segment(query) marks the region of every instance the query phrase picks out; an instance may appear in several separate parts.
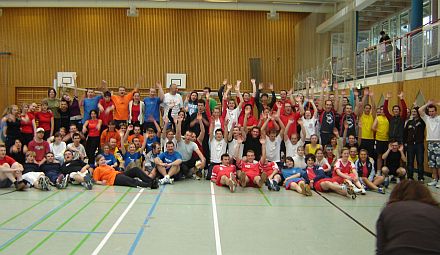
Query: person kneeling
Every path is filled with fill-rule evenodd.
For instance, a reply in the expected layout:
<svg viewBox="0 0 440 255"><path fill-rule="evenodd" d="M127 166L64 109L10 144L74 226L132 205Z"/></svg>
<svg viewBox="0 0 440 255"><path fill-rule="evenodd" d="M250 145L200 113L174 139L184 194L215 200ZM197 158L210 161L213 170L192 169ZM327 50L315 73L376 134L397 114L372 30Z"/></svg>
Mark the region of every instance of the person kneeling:
<svg viewBox="0 0 440 255"><path fill-rule="evenodd" d="M93 178L97 184L113 186L114 185L118 186L139 187L155 189L159 188L158 187L158 183L156 179L152 179L148 177L144 171L137 167L132 168L124 172L120 172L116 170L111 166L107 165L105 157L102 155L98 155L96 158L96 162L97 166L93 172Z"/></svg>

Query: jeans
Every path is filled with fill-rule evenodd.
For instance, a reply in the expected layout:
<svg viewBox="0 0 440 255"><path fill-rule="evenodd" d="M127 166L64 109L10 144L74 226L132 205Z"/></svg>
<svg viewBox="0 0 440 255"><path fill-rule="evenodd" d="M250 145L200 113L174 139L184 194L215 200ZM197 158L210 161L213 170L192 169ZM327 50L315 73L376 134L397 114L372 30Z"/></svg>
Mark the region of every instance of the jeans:
<svg viewBox="0 0 440 255"><path fill-rule="evenodd" d="M424 144L422 143L417 143L415 144L408 144L407 147L407 162L408 174L408 178L413 178L414 168L414 158L416 158L417 163L417 167L418 179L424 179L424 170L423 166L424 160Z"/></svg>

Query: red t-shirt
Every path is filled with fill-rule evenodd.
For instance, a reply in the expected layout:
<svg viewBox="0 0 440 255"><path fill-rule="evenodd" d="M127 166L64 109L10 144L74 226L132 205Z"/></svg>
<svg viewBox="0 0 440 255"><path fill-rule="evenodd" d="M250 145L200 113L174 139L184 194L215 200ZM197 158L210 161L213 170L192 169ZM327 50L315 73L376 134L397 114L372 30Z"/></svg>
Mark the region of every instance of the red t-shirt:
<svg viewBox="0 0 440 255"><path fill-rule="evenodd" d="M248 119L247 124L248 127L252 126L256 126L258 125L258 121L253 115L249 115ZM240 115L238 121L238 122L242 127L244 123L244 119L245 115Z"/></svg>
<svg viewBox="0 0 440 255"><path fill-rule="evenodd" d="M99 137L100 135L100 130L96 128L99 122L99 120L98 119L94 120L93 119L89 119L88 122L88 136L93 137Z"/></svg>
<svg viewBox="0 0 440 255"><path fill-rule="evenodd" d="M27 134L32 134L34 133L33 128L32 120L36 117L35 116L33 112L29 112L26 114L29 120L28 121L24 121L22 117L21 121L21 125L20 123L21 131L22 133Z"/></svg>
<svg viewBox="0 0 440 255"><path fill-rule="evenodd" d="M260 163L258 162L251 162L253 163L246 162L242 160L241 160L238 165L238 166L241 170L242 171L246 173L253 173L257 175L260 174Z"/></svg>
<svg viewBox="0 0 440 255"><path fill-rule="evenodd" d="M306 170L306 172L308 176L309 180L314 180L316 177L316 175L314 171L313 167L307 167Z"/></svg>
<svg viewBox="0 0 440 255"><path fill-rule="evenodd" d="M48 142L47 141L43 141L39 143L38 143L34 140L33 140L29 143L28 147L29 151L34 151L36 155L35 158L36 161L40 161L44 158L46 153L50 151L50 147Z"/></svg>
<svg viewBox="0 0 440 255"><path fill-rule="evenodd" d="M140 107L140 105L134 105L133 103L131 111L132 113L132 117L131 122L135 122L139 121Z"/></svg>
<svg viewBox="0 0 440 255"><path fill-rule="evenodd" d="M50 131L51 129L51 119L53 116L54 115L50 112L36 112L35 115L35 120L39 122L38 123L37 127L41 127L42 128L46 131Z"/></svg>
<svg viewBox="0 0 440 255"><path fill-rule="evenodd" d="M288 115L282 114L280 115L280 119L286 127L289 120L290 119L294 119L294 123L292 123L288 131L287 131L290 138L292 134L297 133L297 122L301 115L299 112L292 112L292 113Z"/></svg>
<svg viewBox="0 0 440 255"><path fill-rule="evenodd" d="M261 170L265 172L268 175L266 176L270 176L274 171L278 171L279 170L278 165L274 162L269 162L264 165L259 164L261 165L260 166Z"/></svg>
<svg viewBox="0 0 440 255"><path fill-rule="evenodd" d="M99 103L103 106L104 110L104 111L100 113L99 117L102 121L102 124L107 126L110 121L113 120L113 111L109 112L110 113L105 113L105 110L110 107L114 105L112 101L113 100L109 100L109 102L106 102L105 99L100 99Z"/></svg>
<svg viewBox="0 0 440 255"><path fill-rule="evenodd" d="M228 166L220 165L215 165L213 168L211 177L211 181L216 182L217 182L217 178L221 178L221 176L226 175L229 179L230 173L235 173L236 171L236 167L233 165Z"/></svg>
<svg viewBox="0 0 440 255"><path fill-rule="evenodd" d="M339 169L341 172L342 173L346 174L350 174L353 169L355 169L355 167L353 163L349 161L344 165L341 159L337 159L339 160L335 163L334 169L335 169L333 172L333 176L338 176L336 172L336 169Z"/></svg>
<svg viewBox="0 0 440 255"><path fill-rule="evenodd" d="M282 100L278 101L282 104L282 107L280 111L281 116L283 113L284 115L284 108L286 107L284 107L286 103L290 103L292 105L292 109L294 108L294 104L293 106L290 100L291 99L284 99L286 100ZM277 104L274 104L273 109L273 111L277 111L278 109L278 108Z"/></svg>
<svg viewBox="0 0 440 255"><path fill-rule="evenodd" d="M0 159L0 165L2 165L6 163L10 165L8 166L12 166L16 161L11 157L6 155L3 159Z"/></svg>

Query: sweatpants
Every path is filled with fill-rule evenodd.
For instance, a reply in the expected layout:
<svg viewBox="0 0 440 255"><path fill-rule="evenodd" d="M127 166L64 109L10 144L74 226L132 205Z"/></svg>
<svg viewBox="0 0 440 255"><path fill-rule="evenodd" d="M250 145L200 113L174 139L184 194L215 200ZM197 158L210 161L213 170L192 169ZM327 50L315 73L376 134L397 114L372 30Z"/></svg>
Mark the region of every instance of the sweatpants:
<svg viewBox="0 0 440 255"><path fill-rule="evenodd" d="M152 179L147 176L140 168L136 167L135 167L128 170L121 174L116 175L115 182L114 180L114 185L121 186L138 187L143 187L147 188L152 186L151 185ZM137 177L142 180L140 181L133 178Z"/></svg>

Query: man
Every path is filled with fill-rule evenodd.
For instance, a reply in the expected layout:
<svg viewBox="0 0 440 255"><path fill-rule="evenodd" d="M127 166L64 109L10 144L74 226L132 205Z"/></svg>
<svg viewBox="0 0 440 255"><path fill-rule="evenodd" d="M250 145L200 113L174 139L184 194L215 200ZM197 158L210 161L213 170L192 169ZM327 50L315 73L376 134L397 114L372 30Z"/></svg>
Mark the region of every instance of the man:
<svg viewBox="0 0 440 255"><path fill-rule="evenodd" d="M129 111L128 107L129 103L133 98L133 96L134 92L138 92L138 84L136 84L134 90L127 94L126 92L126 88L122 86L121 85L118 89L118 94L116 95L112 95L111 98L114 104L114 118L115 122L118 127L120 123L126 123L129 117Z"/></svg>
<svg viewBox="0 0 440 255"><path fill-rule="evenodd" d="M36 133L34 140L29 143L28 150L30 151L34 151L36 154L35 159L37 164L42 165L45 161L45 156L50 150L50 146L48 142L44 140L43 140L45 132L46 131L42 128L37 128Z"/></svg>
<svg viewBox="0 0 440 255"><path fill-rule="evenodd" d="M287 97L288 93L286 90L281 90L280 93L280 100L278 102L280 103L275 103L274 107L273 105L273 110L276 111L279 109L281 109L281 114L285 113L284 112L285 104L287 103L292 107L295 102L293 102Z"/></svg>
<svg viewBox="0 0 440 255"><path fill-rule="evenodd" d="M206 178L207 180L211 179L212 172L214 167L221 164L223 162L222 161L221 157L226 153L227 145L228 145L227 141L228 133L227 128L224 129L224 132L222 129L218 129L214 131L214 121L211 121L210 125L209 134L210 161L210 164ZM225 125L226 127L228 124L228 120L226 120Z"/></svg>
<svg viewBox="0 0 440 255"><path fill-rule="evenodd" d="M73 138L73 142L67 145L67 150L69 150L73 152L74 154L74 160L79 160L77 159L83 160L86 156L86 152L84 146L80 143L81 141L80 135L79 133L75 133L72 137Z"/></svg>
<svg viewBox="0 0 440 255"><path fill-rule="evenodd" d="M206 99L207 97L208 99L207 95L209 95L209 100L208 104L209 103L210 112L213 112L215 107L217 106L217 102L214 98L210 97L211 92L211 88L206 86L203 90L203 93Z"/></svg>
<svg viewBox="0 0 440 255"><path fill-rule="evenodd" d="M281 148L281 144L284 137L285 127L277 114L274 115L268 117L264 123L261 130L261 137L265 142L265 149L267 161L276 163L281 169L282 165L280 156ZM281 128L280 132L274 129L269 130L266 134L267 127L270 119L274 119L277 123L278 122ZM267 135L270 139L265 139Z"/></svg>
<svg viewBox="0 0 440 255"><path fill-rule="evenodd" d="M406 162L406 157L404 151L404 147L401 143L400 146L397 140L390 140L389 146L387 151L382 155L382 158L385 162L382 168L382 173L385 177L384 186L388 188L389 182L389 175L392 175L398 177L398 183L400 180L400 178L404 178L406 174L406 170L401 165L401 161Z"/></svg>
<svg viewBox="0 0 440 255"><path fill-rule="evenodd" d="M367 87L364 91L364 95L361 102L361 107L363 106L364 110L359 112L359 129L360 145L360 149L365 149L372 158L376 158L376 153L374 149L374 132L372 129L373 124L376 117L376 110L375 100L373 96L373 92L370 92ZM366 104L366 101L369 96L371 104Z"/></svg>
<svg viewBox="0 0 440 255"><path fill-rule="evenodd" d="M13 183L17 191L22 191L27 187L23 180L22 176L23 166L17 162L12 158L6 155L6 147L4 144L0 144L0 188L9 188Z"/></svg>
<svg viewBox="0 0 440 255"><path fill-rule="evenodd" d="M91 176L89 172L90 166L84 162L80 159L74 159L74 153L70 150L66 150L64 153L64 162L60 169L62 174L69 177L67 178L74 184L80 184L88 190L91 190L93 186Z"/></svg>
<svg viewBox="0 0 440 255"><path fill-rule="evenodd" d="M295 112L294 113L292 104L289 102L285 102L283 108L282 103L278 102L275 104L277 105L279 109L284 109L284 113L280 110L279 111L280 116L279 117L284 126L287 126L289 120L293 118L294 122L287 131L287 128L285 131L290 138L292 134L297 133L298 119L302 118L301 117L304 113L304 109L302 104L300 102L299 109L300 107L300 112Z"/></svg>
<svg viewBox="0 0 440 255"><path fill-rule="evenodd" d="M133 134L128 136L128 142L130 143L134 141L133 140L134 138L138 138L141 145L144 141L144 137L141 132L141 127L138 125L133 125L135 126L129 125L127 130L126 135L128 135L129 134L131 130L133 130ZM123 139L126 140L127 140L127 139Z"/></svg>
<svg viewBox="0 0 440 255"><path fill-rule="evenodd" d="M105 130L108 126L110 121L113 121L113 116L114 104L112 100L111 99L111 94L109 91L105 91L104 94L104 98L100 100L98 104L99 112L99 117L102 121L102 123L101 130Z"/></svg>
<svg viewBox="0 0 440 255"><path fill-rule="evenodd" d="M401 145L403 142L404 125L407 117L407 107L404 98L403 90L398 96L400 100L401 107L398 105L394 105L392 108L392 116L388 109L388 104L392 94L388 92L385 99L383 107L384 113L387 118L389 122L389 140L396 139Z"/></svg>
<svg viewBox="0 0 440 255"><path fill-rule="evenodd" d="M428 143L428 166L432 172L433 181L427 184L430 186L436 186L436 188L440 188L440 183L438 182L440 174L440 115L437 114L437 107L431 99L426 104L420 107L418 111L421 117L425 121L427 132L426 139ZM426 114L424 109L428 108L428 117ZM440 105L438 101L437 105Z"/></svg>
<svg viewBox="0 0 440 255"><path fill-rule="evenodd" d="M260 141L260 134L261 132L259 127L253 127L249 133L248 130L246 126L242 128L242 135L241 142L238 142L239 138L237 141L237 145L238 144L244 143L243 150L243 154L244 152L246 156L247 155L246 151L252 150L254 156L256 160L260 160L261 156L261 149L262 147Z"/></svg>
<svg viewBox="0 0 440 255"><path fill-rule="evenodd" d="M175 151L174 144L171 140L166 143L166 151L160 154L155 158L155 162L157 171L164 177L158 181L162 185L169 184L173 184L174 180L173 176L177 175L180 171L180 166L182 162L182 157L179 152Z"/></svg>
<svg viewBox="0 0 440 255"><path fill-rule="evenodd" d="M116 129L116 126L114 121L112 120L108 122L108 128L103 131L100 138L100 147L102 148L105 144L109 142L111 138L117 139L116 140L117 146L121 146L121 138L119 133Z"/></svg>
<svg viewBox="0 0 440 255"><path fill-rule="evenodd" d="M58 110L60 117L60 128L65 128L66 130L69 128L70 122L70 114L68 102L64 100L61 100L60 103ZM58 130L55 130L55 132L58 132Z"/></svg>
<svg viewBox="0 0 440 255"><path fill-rule="evenodd" d="M273 161L268 161L266 156L266 152L268 144L268 140L264 139L259 140L262 144L262 156L260 162L260 169L263 174L263 172L265 173L267 177L266 184L267 185L269 190L278 191L280 190L279 184L283 183L282 182L282 179L280 174L279 165L277 162ZM278 148L278 155L280 151Z"/></svg>
<svg viewBox="0 0 440 255"><path fill-rule="evenodd" d="M145 100L143 100L145 107L144 118L145 122L143 124L143 130L147 130L149 128L154 129L156 133L157 131L155 124L151 121L151 117L153 117L156 122L160 124L160 105L162 101L163 103L164 97L164 91L163 91L161 83L159 81L155 83L157 90L154 88L150 88L149 91L149 96L143 99ZM160 93L157 97L157 91Z"/></svg>
<svg viewBox="0 0 440 255"><path fill-rule="evenodd" d="M63 137L63 141L67 144L72 143L73 141L73 135L77 133L80 135L80 141L84 141L85 139L85 135L78 131L78 128L76 124L75 123L71 123L69 127L69 133L67 134Z"/></svg>
<svg viewBox="0 0 440 255"><path fill-rule="evenodd" d="M221 164L215 165L212 170L211 181L215 183L219 186L228 186L231 192L235 192L237 184L236 179L236 168L235 166L230 164L230 158L228 154L222 154L221 157Z"/></svg>
<svg viewBox="0 0 440 255"><path fill-rule="evenodd" d="M143 171L147 174L147 176L154 180L155 176L156 178L157 170L155 162L155 158L161 153L161 147L159 142L154 142L151 146L151 150L145 155L145 159L143 167Z"/></svg>
<svg viewBox="0 0 440 255"><path fill-rule="evenodd" d="M97 111L99 110L98 107L99 100L103 97L101 95L95 96L95 91L92 89L88 89L90 88L86 89L86 98L85 98L80 102L80 106L82 106L84 111L82 122L83 125L87 120L91 119L90 118L90 111L94 110Z"/></svg>
<svg viewBox="0 0 440 255"><path fill-rule="evenodd" d="M267 93L261 94L264 87L263 83L260 83L258 88L256 92L255 99L255 103L257 107L258 113L258 119L265 108L266 107L273 108L275 104L276 100L276 96L274 91L273 88L273 84L271 83L269 83L269 88L271 92L271 100L269 103L269 96ZM261 95L261 97L260 98L260 93Z"/></svg>
<svg viewBox="0 0 440 255"><path fill-rule="evenodd" d="M191 140L192 135L193 131L186 131L185 136L185 140L182 139L181 132L181 127L183 119L180 117L177 118L176 135L177 147L177 151L181 155L182 163L180 167L180 172L183 176L187 177L192 176L192 172L189 170L195 167L196 159L192 157L194 151L198 156L202 163L201 169L203 169L206 163L206 160L203 154L199 149L196 143Z"/></svg>
<svg viewBox="0 0 440 255"><path fill-rule="evenodd" d="M169 105L174 105L171 109L171 114L175 119L177 115L179 111L179 110L183 108L183 100L180 94L177 93L177 85L175 84L171 84L169 88L169 92L164 95L162 106L164 109L164 115L166 115L170 109Z"/></svg>
<svg viewBox="0 0 440 255"><path fill-rule="evenodd" d="M239 182L242 187L252 186L262 188L265 183L267 179L267 174L264 172L260 174L260 168L261 162L255 161L255 155L254 151L250 149L246 151L246 155L244 159L239 158L239 145L242 141L240 137L235 148L235 157L236 163L240 171L238 174ZM260 146L261 149L261 143Z"/></svg>
<svg viewBox="0 0 440 255"><path fill-rule="evenodd" d="M44 173L44 175L48 177L51 183L55 185L58 189L63 189L67 187L68 183L68 179L69 179L67 175L65 177L61 172L61 167L59 163L55 162L55 158L53 153L51 152L47 152L45 158L45 163L43 163L40 167L40 171Z"/></svg>

